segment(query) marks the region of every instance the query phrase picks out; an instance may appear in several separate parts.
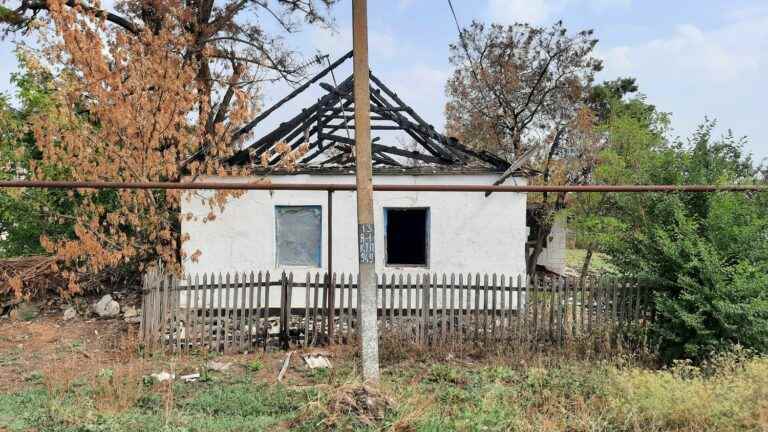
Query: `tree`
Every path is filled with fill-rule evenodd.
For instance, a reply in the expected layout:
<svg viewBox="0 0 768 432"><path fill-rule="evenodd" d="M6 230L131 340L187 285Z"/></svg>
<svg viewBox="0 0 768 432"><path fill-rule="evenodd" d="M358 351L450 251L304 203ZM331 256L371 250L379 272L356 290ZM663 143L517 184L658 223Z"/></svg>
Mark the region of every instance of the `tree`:
<svg viewBox="0 0 768 432"><path fill-rule="evenodd" d="M633 78L621 78L616 80L605 82L592 88L589 101L592 110L596 113L598 133L606 138L607 143L598 155L600 163L596 166L591 181L596 184L640 184L648 180L642 178L640 167L666 144L669 122L668 114L656 111L656 107L647 103L644 96L636 94L638 87ZM581 271L581 285L588 272L594 251L603 250L605 245L626 227L617 213L615 203L617 199L621 199L620 195L613 193L586 193L573 196L569 204L568 214L571 230L575 234L577 243L586 245L586 254Z"/></svg>
<svg viewBox="0 0 768 432"><path fill-rule="evenodd" d="M260 83L282 79L294 82L302 77L306 65L297 54L285 47L279 32L272 35L260 17L272 17L283 32L295 32L302 22L325 24L327 20L318 4L330 7L337 0L228 0L218 4L212 0L184 2L169 0L118 0L113 10L103 10L99 1L91 2L80 0L21 0L15 9L0 10L0 25L5 24L5 31L25 31L38 28L39 17L56 22L58 17L69 15L73 20L77 16L96 18L110 27L110 31L126 39L146 40L146 34L159 35L173 31L178 39L169 47L155 46L173 56L181 56L194 71L195 95L198 99L197 126L213 135L217 126L231 119L238 109L232 105L236 94L249 91L255 103ZM213 145L203 140L198 150L205 151ZM248 131L246 126L235 138Z"/></svg>
<svg viewBox="0 0 768 432"><path fill-rule="evenodd" d="M699 361L736 343L763 353L768 352L768 215L768 194L701 193L697 194L627 194L614 197L614 213L625 227L603 245L621 274L640 281L653 289L656 314L652 326L652 333L664 359L691 358ZM603 169L615 170L630 162L636 181L647 184L727 184L756 182L757 171L748 155L742 154L744 141L729 133L718 139L712 137L714 122L707 121L685 142L674 142L644 151L641 157L622 158L605 164Z"/></svg>
<svg viewBox="0 0 768 432"><path fill-rule="evenodd" d="M591 55L597 41L590 29L570 36L561 21L548 28L519 24L505 27L497 24L486 25L474 21L470 27L461 31L459 43L451 45L451 62L456 69L447 86L449 101L446 108L448 133L474 147L492 150L516 161L527 161L544 174L534 181L549 184L579 184L588 180L595 163L597 151L604 142L594 131L595 117L589 106L587 97L595 74L602 69L602 63ZM555 214L565 207L565 193L530 195L529 199L539 204L531 215L536 229L532 246L527 252L527 272L532 274L553 224Z"/></svg>
<svg viewBox="0 0 768 432"><path fill-rule="evenodd" d="M594 76L602 67L601 62L591 56L597 42L591 30L583 31L571 36L561 22L555 23L551 28L535 27L528 24L517 24L505 27L497 24L486 25L474 21L470 27L461 31L459 43L450 45L450 61L455 69L446 89L449 99L446 109L448 131L469 145L501 152L511 158L520 157L527 149L552 136L576 117L585 94Z"/></svg>
<svg viewBox="0 0 768 432"><path fill-rule="evenodd" d="M102 12L97 6L68 1L24 2L15 12L15 26L30 25L23 13L45 10L51 26L31 27L41 34L39 54L29 53L32 73L51 73L55 89L48 111L29 117L29 128L41 153L42 163L31 163L31 173L42 180L53 177L46 167L63 167L66 178L76 180L149 181L179 181L184 177L241 174L225 166L223 161L238 148L238 144L247 134L247 122L252 116L256 86L265 68L294 76L299 71L287 69L293 56L288 53L276 60L271 49L279 49L279 43L255 26L242 23L235 19L249 8L274 12L266 2L231 2L219 7L208 3L143 2L129 1L117 4L122 16ZM107 274L114 278L131 277L141 268L161 261L167 270L176 271L184 257L180 255L180 194L175 191L105 191L81 190L68 192L76 204L71 238L42 237L41 245L68 266L64 273L70 282L69 291L80 290L82 274ZM311 1L279 1L287 13L301 11L310 22L321 19ZM237 193L217 193L207 201L212 211L206 219L215 218L215 210L222 210L227 199ZM287 29L289 22L274 14ZM196 157L203 150L206 157Z"/></svg>
<svg viewBox="0 0 768 432"><path fill-rule="evenodd" d="M45 252L40 242L40 235L45 233L54 238L68 238L72 236L75 203L62 190L25 189L0 191L0 256L7 257L38 255ZM31 132L26 126L31 117L45 114L51 105L52 81L51 75L42 71L32 72L27 69L25 56L19 55L20 72L12 74L11 81L17 89L16 96L19 108L13 108L5 98L0 98L0 177L4 180L22 179L30 177L33 163L40 166L42 155ZM52 178L63 171L54 166L44 166L46 170Z"/></svg>

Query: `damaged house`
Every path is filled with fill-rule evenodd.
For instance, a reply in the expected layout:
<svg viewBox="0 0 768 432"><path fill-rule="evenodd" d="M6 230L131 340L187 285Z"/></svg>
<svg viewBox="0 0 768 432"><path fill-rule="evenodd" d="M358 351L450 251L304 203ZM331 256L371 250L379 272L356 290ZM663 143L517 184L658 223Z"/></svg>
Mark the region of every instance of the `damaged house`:
<svg viewBox="0 0 768 432"><path fill-rule="evenodd" d="M268 270L272 271L357 273L357 232L355 192L316 190L252 190L230 201L214 221L202 221L210 210L197 195L214 192L198 191L182 200L182 213L197 216L183 222L182 231L190 237L183 247L188 257L202 250L195 260L187 258L183 269L188 273ZM525 274L526 238L526 193L430 192L380 192L374 194L375 237L377 273L484 273ZM311 86L321 87L323 94L318 100L248 145L228 160L232 166L247 167L251 177L199 178L200 181L243 181L265 179L274 183L306 185L355 184L353 77L330 83L329 73L351 57L351 52L308 81L246 126L248 131ZM374 166L374 185L492 185L504 174L507 184L526 185L529 173L490 153L472 149L438 132L371 72L370 79L371 95L372 155ZM293 158L290 170L282 169L286 155ZM407 139L395 139L395 133Z"/></svg>

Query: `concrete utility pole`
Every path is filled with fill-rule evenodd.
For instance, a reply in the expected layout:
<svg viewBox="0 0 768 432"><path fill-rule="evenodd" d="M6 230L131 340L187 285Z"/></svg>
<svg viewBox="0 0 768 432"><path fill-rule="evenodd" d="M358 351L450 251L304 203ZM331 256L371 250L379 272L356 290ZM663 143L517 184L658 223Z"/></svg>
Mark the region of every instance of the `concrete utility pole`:
<svg viewBox="0 0 768 432"><path fill-rule="evenodd" d="M355 145L357 196L358 242L359 254L359 277L358 281L360 300L363 379L367 382L378 383L380 374L379 367L375 257L373 206L372 161L370 127L370 106L367 19L367 0L353 0L353 57L355 124Z"/></svg>

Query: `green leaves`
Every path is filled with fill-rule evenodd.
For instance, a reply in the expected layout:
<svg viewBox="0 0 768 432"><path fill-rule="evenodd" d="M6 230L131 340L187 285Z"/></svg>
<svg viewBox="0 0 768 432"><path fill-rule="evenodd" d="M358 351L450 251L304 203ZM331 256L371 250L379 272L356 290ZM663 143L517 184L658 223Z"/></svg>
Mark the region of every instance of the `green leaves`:
<svg viewBox="0 0 768 432"><path fill-rule="evenodd" d="M656 291L656 319L653 325L653 334L665 360L688 358L700 360L737 343L760 352L768 352L768 209L768 197L764 194L717 193L713 194L649 194L615 197L611 211L628 228L613 239L601 239L601 243L623 273L639 277ZM728 134L719 139L712 138L713 122L705 122L688 142L646 147L639 143L634 148L612 148L600 173L609 178L621 178L626 174L629 179L649 184L723 184L755 181L755 170L749 157L742 153L742 141Z"/></svg>

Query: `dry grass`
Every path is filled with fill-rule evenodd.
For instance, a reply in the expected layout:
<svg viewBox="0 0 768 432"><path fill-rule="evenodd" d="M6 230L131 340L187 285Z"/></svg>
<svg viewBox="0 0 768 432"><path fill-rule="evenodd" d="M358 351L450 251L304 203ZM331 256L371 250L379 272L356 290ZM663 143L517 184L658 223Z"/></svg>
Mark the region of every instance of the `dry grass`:
<svg viewBox="0 0 768 432"><path fill-rule="evenodd" d="M282 430L472 431L479 430L640 432L645 431L768 431L768 358L754 357L738 351L698 367L684 363L662 370L636 350L607 336L586 340L571 339L561 347L546 349L506 348L499 344L451 345L427 349L404 344L396 337L385 337L381 347L383 380L379 389L360 384L357 348L337 346L326 349L334 367L326 371L308 370L297 355L282 384L274 380L286 354L281 352L219 357L205 352L170 356L160 353L137 353L130 331L102 343L102 350L92 358L83 357L84 347L72 347L70 341L57 341L35 328L48 344L63 344L64 356L50 362L36 374L28 370L22 386L0 393L0 430L21 431L32 430L66 432L87 430L134 431L138 430L241 431ZM153 372L168 371L178 375L197 371L212 358L236 364L227 373L211 373L198 383L154 383L145 378ZM28 343L46 352L47 344Z"/></svg>

